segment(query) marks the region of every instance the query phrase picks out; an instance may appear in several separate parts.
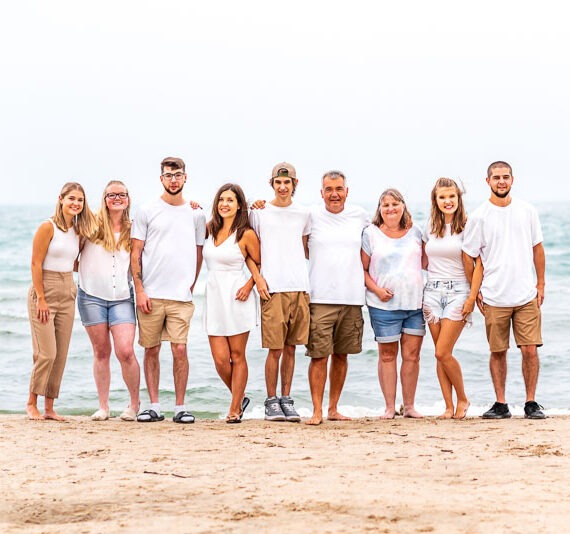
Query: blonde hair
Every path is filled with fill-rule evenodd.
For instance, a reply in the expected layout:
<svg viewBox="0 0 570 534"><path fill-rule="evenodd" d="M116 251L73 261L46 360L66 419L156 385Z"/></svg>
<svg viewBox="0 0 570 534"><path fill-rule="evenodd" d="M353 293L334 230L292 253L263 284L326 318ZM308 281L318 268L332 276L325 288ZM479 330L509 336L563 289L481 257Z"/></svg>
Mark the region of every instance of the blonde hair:
<svg viewBox="0 0 570 534"><path fill-rule="evenodd" d="M93 243L101 245L104 249L111 252L122 248L130 253L131 247L130 233L131 229L130 208L130 200L127 206L123 211L121 219L121 228L118 240L115 240L115 237L111 222L110 214L106 202L106 196L108 188L112 185L117 185L123 187L128 196L128 190L124 183L118 180L111 180L104 189L100 209L96 216L97 224L97 230L92 240Z"/></svg>
<svg viewBox="0 0 570 534"><path fill-rule="evenodd" d="M390 196L394 198L397 201L403 204L404 209L399 225L400 229L408 229L412 224L412 217L406 205L403 195L395 188L388 188L380 196L377 209L374 217L372 223L377 226L380 227L384 222L381 212L381 206L385 197Z"/></svg>
<svg viewBox="0 0 570 534"><path fill-rule="evenodd" d="M95 233L95 217L89 208L83 187L78 182L66 182L60 192L56 205L55 212L52 219L55 224L61 231L65 232L69 229L65 221L61 201L73 191L80 191L84 198L82 211L74 217L72 225L76 233L82 237L89 238Z"/></svg>

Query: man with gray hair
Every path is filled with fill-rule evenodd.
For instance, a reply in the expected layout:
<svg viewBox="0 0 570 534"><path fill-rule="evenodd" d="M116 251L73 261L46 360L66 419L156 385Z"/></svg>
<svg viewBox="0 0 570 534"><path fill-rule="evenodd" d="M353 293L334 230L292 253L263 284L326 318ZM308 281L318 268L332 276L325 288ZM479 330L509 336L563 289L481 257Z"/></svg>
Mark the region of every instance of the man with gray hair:
<svg viewBox="0 0 570 534"><path fill-rule="evenodd" d="M345 175L339 171L332 170L325 173L322 178L321 195L325 203L311 211L311 229L305 253L309 259L310 303L310 325L307 355L312 358L309 367L309 379L314 415L304 423L317 426L323 422L322 406L327 375L328 360L330 355L328 420L350 420L338 411L338 403L344 384L348 367L347 355L361 353L363 328L362 307L365 302L364 273L360 255L362 230L370 223L366 211L358 206L345 206L348 193Z"/></svg>

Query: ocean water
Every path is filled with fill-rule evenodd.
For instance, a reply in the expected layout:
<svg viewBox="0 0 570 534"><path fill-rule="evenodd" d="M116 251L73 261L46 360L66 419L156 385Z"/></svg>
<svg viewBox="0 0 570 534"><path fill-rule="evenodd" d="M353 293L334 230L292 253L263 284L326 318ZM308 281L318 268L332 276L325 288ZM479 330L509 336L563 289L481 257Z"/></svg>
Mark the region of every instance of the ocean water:
<svg viewBox="0 0 570 534"><path fill-rule="evenodd" d="M30 263L32 238L39 223L53 213L51 206L0 206L0 351L2 363L0 371L0 413L23 413L27 398L32 359L32 349L26 305L27 290L31 282ZM547 262L546 299L543 308L543 333L544 345L540 350L541 368L536 398L549 415L570 414L570 346L568 339L570 315L570 210L562 204L537 205L544 231ZM212 360L206 335L202 328L203 297L205 274L204 268L197 285L195 296L196 311L192 322L189 339L190 374L186 406L199 418L225 418L230 400L229 393L217 375ZM353 417L376 416L383 412L384 405L377 377L377 348L364 306L365 324L363 353L349 357L349 370L340 404L341 411ZM92 352L90 343L77 314L66 368L59 398L56 402L57 409L64 414L90 414L99 407L92 373ZM473 328L464 330L456 346L455 354L462 366L466 389L471 402L470 415L479 415L494 401L494 395L488 368L488 351L482 315L475 311ZM421 367L416 399L416 407L426 415L436 415L444 409L436 374L433 345L428 333L425 338L421 354ZM266 351L261 348L259 327L251 332L248 347L249 379L246 393L253 399L245 418L262 418L265 394L264 367ZM524 402L524 383L522 378L520 354L512 339L508 360L507 399L514 415L521 415ZM307 376L308 360L302 347L298 347L292 393L301 416L309 416L312 408ZM161 352L161 404L166 412L172 411L174 404L172 364L169 346L165 344ZM127 404L128 398L117 361L112 355L111 407L113 413L118 414ZM416 223L422 224L427 216L426 205L411 209ZM141 399L144 407L148 401L144 380L141 375ZM142 368L143 350L136 345L135 350ZM371 214L374 206L367 206Z"/></svg>

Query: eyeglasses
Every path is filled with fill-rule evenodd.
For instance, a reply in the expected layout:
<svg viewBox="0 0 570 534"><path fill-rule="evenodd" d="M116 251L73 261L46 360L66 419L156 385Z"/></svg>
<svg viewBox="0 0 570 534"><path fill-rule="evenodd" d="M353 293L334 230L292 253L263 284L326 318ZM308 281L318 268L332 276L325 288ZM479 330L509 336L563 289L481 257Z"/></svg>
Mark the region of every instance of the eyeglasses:
<svg viewBox="0 0 570 534"><path fill-rule="evenodd" d="M174 174L170 173L166 173L161 176L167 181L171 181L175 180L178 181L182 179L185 175L186 174L182 172L178 172Z"/></svg>
<svg viewBox="0 0 570 534"><path fill-rule="evenodd" d="M128 197L128 193L127 193L121 192L123 193L108 193L104 196L108 199L109 199L113 200L117 198L121 199L125 199Z"/></svg>

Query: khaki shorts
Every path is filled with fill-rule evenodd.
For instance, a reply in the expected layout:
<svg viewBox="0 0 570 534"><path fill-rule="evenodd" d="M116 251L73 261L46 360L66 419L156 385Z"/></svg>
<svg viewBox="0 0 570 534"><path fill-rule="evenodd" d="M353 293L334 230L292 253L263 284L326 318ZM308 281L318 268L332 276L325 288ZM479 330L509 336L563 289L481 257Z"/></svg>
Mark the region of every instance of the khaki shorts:
<svg viewBox="0 0 570 534"><path fill-rule="evenodd" d="M270 300L261 302L261 317L262 347L270 349L280 349L287 345L304 345L308 342L309 330L309 295L305 292L285 292L281 293L272 293Z"/></svg>
<svg viewBox="0 0 570 534"><path fill-rule="evenodd" d="M194 312L194 304L191 302L185 302L163 299L151 299L151 304L152 310L149 314L143 313L137 309L137 315L139 326L139 343L142 347L147 348L155 347L163 341L168 341L179 344L186 344L190 326L190 322Z"/></svg>
<svg viewBox="0 0 570 534"><path fill-rule="evenodd" d="M509 349L510 326L512 320L513 333L517 346L526 345L542 346L541 327L541 311L537 299L534 299L527 304L515 307L495 307L484 303L486 333L491 352L501 352Z"/></svg>
<svg viewBox="0 0 570 534"><path fill-rule="evenodd" d="M314 358L322 358L334 353L339 354L356 354L362 352L363 324L362 307L357 305L321 304L310 304L310 328L309 341L307 345L307 356Z"/></svg>

